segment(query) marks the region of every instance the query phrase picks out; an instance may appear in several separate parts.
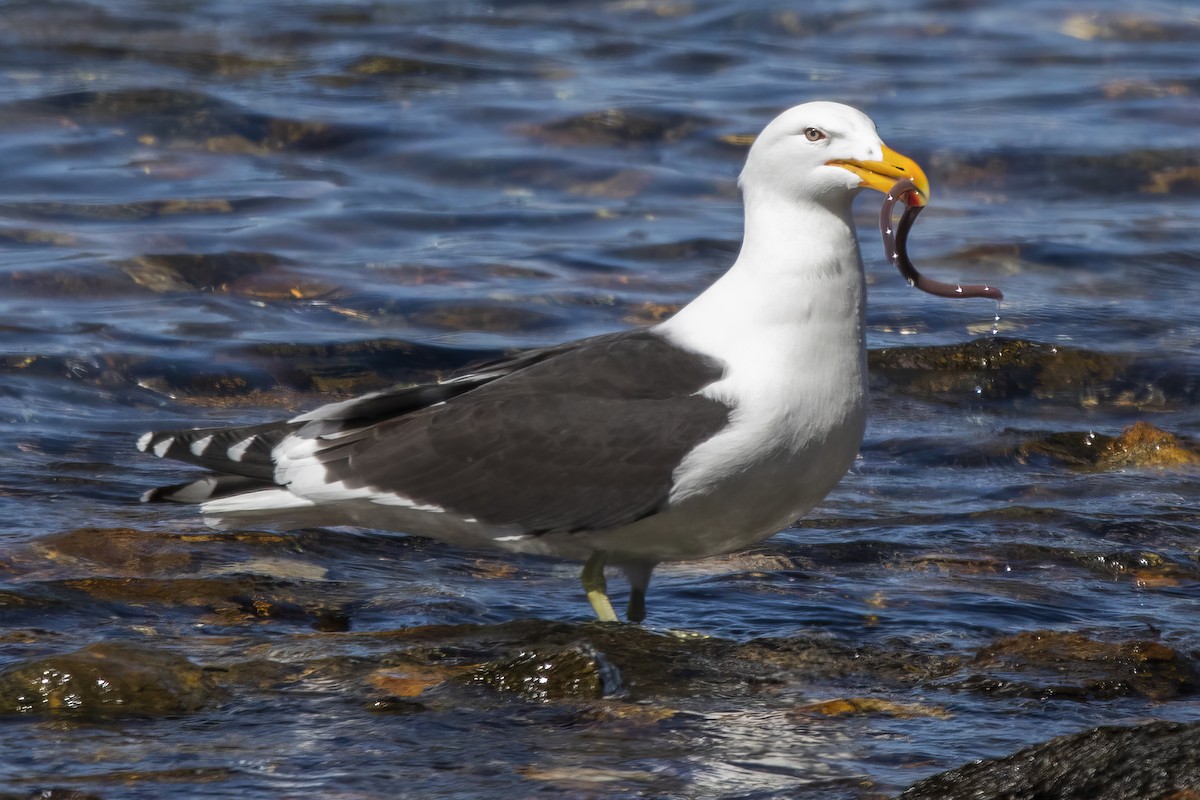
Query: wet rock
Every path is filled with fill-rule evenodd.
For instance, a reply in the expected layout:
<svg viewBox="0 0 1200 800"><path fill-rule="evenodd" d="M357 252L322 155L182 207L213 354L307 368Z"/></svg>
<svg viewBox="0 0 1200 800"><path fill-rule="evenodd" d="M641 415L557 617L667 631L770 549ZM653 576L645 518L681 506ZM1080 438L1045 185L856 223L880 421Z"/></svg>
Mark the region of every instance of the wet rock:
<svg viewBox="0 0 1200 800"><path fill-rule="evenodd" d="M265 154L280 150L327 151L370 139L383 133L345 124L280 118L246 110L237 105L203 93L167 88L138 88L113 91L79 91L14 103L0 109L0 119L26 119L30 116L44 116L55 123L65 118L77 124L131 126L122 132L131 138L171 147L197 148L208 151Z"/></svg>
<svg viewBox="0 0 1200 800"><path fill-rule="evenodd" d="M36 789L27 793L17 794L4 793L0 795L0 800L103 800L100 796L74 789L59 787L52 787L44 789Z"/></svg>
<svg viewBox="0 0 1200 800"><path fill-rule="evenodd" d="M345 613L343 606L347 601L336 586L322 581L299 581L243 572L239 574L166 577L91 577L46 583L100 602L140 608L152 607L169 608L178 611L191 609L205 613L214 624L241 625L261 621L286 621L316 625Z"/></svg>
<svg viewBox="0 0 1200 800"><path fill-rule="evenodd" d="M44 245L60 247L70 247L77 244L77 237L73 234L33 228L0 227L0 242L16 244L39 245Z"/></svg>
<svg viewBox="0 0 1200 800"><path fill-rule="evenodd" d="M416 77L440 79L444 81L455 81L476 80L501 77L504 72L466 63L384 55L371 55L361 57L348 66L351 73L359 76L412 78Z"/></svg>
<svg viewBox="0 0 1200 800"><path fill-rule="evenodd" d="M7 617L16 612L43 611L55 608L61 604L56 599L43 597L30 593L26 590L20 591L0 589L0 617ZM6 636L12 632L6 631L0 635L0 641Z"/></svg>
<svg viewBox="0 0 1200 800"><path fill-rule="evenodd" d="M418 660L378 669L369 676L370 685L395 698L415 698L430 689L478 668L471 665L453 665L420 663Z"/></svg>
<svg viewBox="0 0 1200 800"><path fill-rule="evenodd" d="M241 278L274 269L288 262L270 253L225 252L204 254L149 254L118 262L117 266L138 284L155 292L229 291L230 284Z"/></svg>
<svg viewBox="0 0 1200 800"><path fill-rule="evenodd" d="M979 651L969 668L973 674L956 686L960 688L1000 696L1081 699L1101 699L1137 695L1160 701L1194 692L1197 685L1197 672L1190 660L1167 645L1152 641L1134 640L1113 643L1095 640L1079 633L1042 630L1025 632L1002 638Z"/></svg>
<svg viewBox="0 0 1200 800"><path fill-rule="evenodd" d="M413 311L405 315L407 322L411 325L447 331L461 331L465 330L502 333L529 332L553 328L561 324L561 317L555 313L514 304L505 303L467 304L437 303Z"/></svg>
<svg viewBox="0 0 1200 800"><path fill-rule="evenodd" d="M193 563L194 553L186 540L174 535L167 535L128 528L81 528L40 537L33 544L33 548L41 557L61 565L86 565L121 574L160 574L187 569Z"/></svg>
<svg viewBox="0 0 1200 800"><path fill-rule="evenodd" d="M243 214L250 215L294 207L305 201L292 198L264 197L234 198L174 198L104 203L93 203L54 201L26 201L0 204L0 212L8 216L31 220L75 223L101 221L130 221L172 216ZM51 232L43 232L39 230L27 233L29 240L36 242L46 239L48 243L67 245L74 242L75 237ZM143 160L142 165L149 167L151 162Z"/></svg>
<svg viewBox="0 0 1200 800"><path fill-rule="evenodd" d="M1200 783L1200 723L1153 722L1133 727L1102 727L1035 745L1010 756L976 762L921 780L902 793L896 800L1031 800L1194 800Z"/></svg>
<svg viewBox="0 0 1200 800"><path fill-rule="evenodd" d="M541 700L602 696L620 689L623 697L634 700L665 696L704 696L744 692L777 677L778 667L742 657L735 643L714 638L669 636L631 625L573 624L535 620L521 620L498 625L427 626L394 633L390 638L405 645L402 660L431 664L466 664L476 671L463 678L467 684L481 685Z"/></svg>
<svg viewBox="0 0 1200 800"><path fill-rule="evenodd" d="M1075 554L1074 561L1099 574L1112 578L1128 577L1138 588L1169 588L1192 582L1200 582L1200 566L1193 561L1181 562L1150 550L1114 551L1102 553Z"/></svg>
<svg viewBox="0 0 1200 800"><path fill-rule="evenodd" d="M888 684L902 686L928 683L957 671L961 665L960 658L918 652L904 647L852 646L827 638L798 636L784 639L757 639L738 649L741 657L774 666L789 675L802 676L805 681L835 681L855 686Z"/></svg>
<svg viewBox="0 0 1200 800"><path fill-rule="evenodd" d="M1023 340L992 337L955 345L885 348L871 351L868 356L870 368L884 378L892 386L908 393L932 395L982 396L993 400L1027 396L1047 398L1063 391L1078 391L1080 387L1112 381L1128 363L1128 359L1084 350L1054 346Z"/></svg>
<svg viewBox="0 0 1200 800"><path fill-rule="evenodd" d="M1086 41L1103 40L1136 42L1200 41L1200 25L1193 19L1178 19L1136 12L1118 13L1076 13L1069 16L1063 21L1060 30L1064 35Z"/></svg>
<svg viewBox="0 0 1200 800"><path fill-rule="evenodd" d="M168 651L130 643L107 642L90 645L74 652L19 663L0 672L0 713L16 714L63 715L96 718L127 714L144 715L172 715L199 710L213 698L215 689L205 672L182 656Z"/></svg>
<svg viewBox="0 0 1200 800"><path fill-rule="evenodd" d="M356 393L387 388L397 384L421 382L445 376L477 364L501 358L504 351L447 347L392 339L371 339L352 342L320 344L271 343L250 345L237 349L231 359L241 363L254 362L270 373L276 384L293 389L343 393Z"/></svg>
<svg viewBox="0 0 1200 800"><path fill-rule="evenodd" d="M607 147L675 142L712 123L707 118L662 109L639 108L635 109L609 109L589 113L537 126L525 127L522 132L552 144L563 146L586 146Z"/></svg>
<svg viewBox="0 0 1200 800"><path fill-rule="evenodd" d="M928 717L947 719L951 716L946 710L939 707L913 703L901 703L880 698L866 697L849 697L810 703L795 707L790 713L791 716L806 716L810 715L831 716L850 716L879 715L905 719L909 718Z"/></svg>
<svg viewBox="0 0 1200 800"><path fill-rule="evenodd" d="M553 795L564 797L649 796L647 792L630 792L629 785L649 786L660 780L663 776L657 771L614 766L610 767L556 766L529 765L518 770L521 776L529 781L544 784Z"/></svg>
<svg viewBox="0 0 1200 800"><path fill-rule="evenodd" d="M1057 433L1025 442L1018 447L1017 454L1022 460L1032 455L1046 456L1066 467L1087 471L1104 471L1128 468L1167 468L1191 465L1200 461L1194 445L1148 423L1139 421L1125 428L1119 436L1114 437L1092 432L1083 433L1071 432Z"/></svg>
<svg viewBox="0 0 1200 800"><path fill-rule="evenodd" d="M643 193L652 181L651 174L642 171L632 170L622 170L604 179L589 181L578 181L570 183L566 188L568 193L575 196L610 199L628 199Z"/></svg>
<svg viewBox="0 0 1200 800"><path fill-rule="evenodd" d="M94 269L81 269L61 268L50 270L13 271L0 275L0 290L6 297L23 297L46 298L75 297L93 299L104 297L127 297L132 287L127 276L97 264Z"/></svg>
<svg viewBox="0 0 1200 800"><path fill-rule="evenodd" d="M432 665L470 665L472 670L457 681L484 686L542 701L595 698L616 693L628 701L683 698L744 697L794 684L821 681L859 689L883 685L910 686L935 682L961 669L961 658L933 655L902 646L851 646L827 637L798 637L755 640L743 643L703 636L666 635L630 625L577 625L537 621L519 621L492 626L428 626L390 634L388 638L406 645L397 660L404 670L412 670L411 662Z"/></svg>
<svg viewBox="0 0 1200 800"><path fill-rule="evenodd" d="M1192 400L1200 389L1200 384L1181 367L1126 356L1001 337L987 337L960 344L943 346L882 348L868 352L873 388L878 391L897 391L942 401L1026 399L1025 398L1090 407L1109 405L1124 408L1157 409L1173 408Z"/></svg>
<svg viewBox="0 0 1200 800"><path fill-rule="evenodd" d="M622 321L631 326L651 326L664 321L675 314L682 308L682 304L676 303L643 302L629 305L622 317Z"/></svg>
<svg viewBox="0 0 1200 800"><path fill-rule="evenodd" d="M1148 176L1148 181L1142 185L1138 187L1140 192L1155 194L1200 194L1200 166L1177 166L1153 171Z"/></svg>
<svg viewBox="0 0 1200 800"><path fill-rule="evenodd" d="M708 260L714 264L723 263L736 254L740 246L739 242L719 239L695 238L678 241L627 246L611 250L612 255L622 258L655 263L670 261L684 261L691 262Z"/></svg>
<svg viewBox="0 0 1200 800"><path fill-rule="evenodd" d="M601 654L589 645L582 644L572 647L557 649L532 649L482 665L472 670L465 678L468 682L538 702L553 702L575 700L595 700L615 692L621 687L618 670Z"/></svg>

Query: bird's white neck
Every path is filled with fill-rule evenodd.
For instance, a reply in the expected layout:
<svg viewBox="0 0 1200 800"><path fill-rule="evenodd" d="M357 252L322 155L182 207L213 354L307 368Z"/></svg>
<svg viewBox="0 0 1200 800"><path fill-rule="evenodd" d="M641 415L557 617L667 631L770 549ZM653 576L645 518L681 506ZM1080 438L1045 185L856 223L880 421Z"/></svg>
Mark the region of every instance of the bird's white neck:
<svg viewBox="0 0 1200 800"><path fill-rule="evenodd" d="M788 369L816 369L821 372L837 363L846 369L848 360L854 362L852 380L859 380L864 343L865 286L849 201L842 208L748 192L745 198L745 234L740 255L728 272L659 329L681 344L718 357L732 364L761 360L771 352L793 361Z"/></svg>

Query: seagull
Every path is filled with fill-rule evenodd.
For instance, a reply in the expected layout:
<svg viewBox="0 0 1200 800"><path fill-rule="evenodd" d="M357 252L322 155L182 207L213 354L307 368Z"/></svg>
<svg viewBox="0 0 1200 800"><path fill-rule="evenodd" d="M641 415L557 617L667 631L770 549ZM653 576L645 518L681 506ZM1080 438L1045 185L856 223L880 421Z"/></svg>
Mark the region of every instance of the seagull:
<svg viewBox="0 0 1200 800"><path fill-rule="evenodd" d="M605 565L621 569L631 584L626 619L641 623L651 574L656 564L726 554L765 540L808 512L837 484L860 450L866 420L865 279L852 216L852 200L865 187L886 193L898 179L908 178L925 201L930 185L919 165L884 145L871 118L851 107L833 102L810 102L791 108L769 123L753 143L738 181L744 197L744 236L739 255L725 274L675 315L659 324L529 351L441 382L400 387L328 404L284 421L250 426L147 432L136 443L141 451L209 469L196 481L148 490L141 500L197 504L209 522L226 527L247 521L287 529L344 524L427 537L464 547L489 546L583 562L581 583L598 620L619 621L607 592Z"/></svg>

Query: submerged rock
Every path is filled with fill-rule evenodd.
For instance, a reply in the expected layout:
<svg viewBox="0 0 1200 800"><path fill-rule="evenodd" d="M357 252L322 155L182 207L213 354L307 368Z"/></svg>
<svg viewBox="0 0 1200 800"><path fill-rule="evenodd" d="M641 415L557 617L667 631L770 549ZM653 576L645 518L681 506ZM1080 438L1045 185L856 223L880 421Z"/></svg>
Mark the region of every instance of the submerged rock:
<svg viewBox="0 0 1200 800"><path fill-rule="evenodd" d="M1103 471L1127 468L1165 468L1191 465L1200 462L1200 456L1191 444L1170 433L1145 422L1139 421L1127 427L1116 437L1090 432L1075 432L1057 433L1024 442L1017 449L1018 456L1042 455L1073 469Z"/></svg>
<svg viewBox="0 0 1200 800"><path fill-rule="evenodd" d="M847 697L809 703L798 706L789 713L793 717L816 716L837 717L875 715L886 716L904 719L924 717L943 719L951 718L951 714L941 707L917 703L899 702L873 697Z"/></svg>
<svg viewBox="0 0 1200 800"><path fill-rule="evenodd" d="M128 260L117 262L117 266L139 285L158 293L204 291L221 292L228 291L230 284L242 278L275 269L290 262L274 254L262 252L220 252L216 253L182 253L144 254Z"/></svg>
<svg viewBox="0 0 1200 800"><path fill-rule="evenodd" d="M101 91L86 90L46 96L11 104L0 110L0 118L41 118L53 121L68 120L77 125L130 126L122 132L131 138L167 147L199 149L209 152L263 154L284 150L307 152L329 151L363 142L381 134L378 130L343 123L275 117L249 110L206 93L169 88L148 87Z"/></svg>
<svg viewBox="0 0 1200 800"><path fill-rule="evenodd" d="M36 659L17 664L0 672L0 713L14 714L65 715L93 718L127 714L144 715L169 715L197 711L211 700L215 690L204 671L184 657L169 651L125 642L105 642L90 645L73 652Z"/></svg>
<svg viewBox="0 0 1200 800"><path fill-rule="evenodd" d="M874 390L893 391L951 402L966 399L1010 400L1027 399L1089 407L1104 406L1157 410L1177 407L1195 400L1200 392L1200 382L1184 365L1150 361L1137 357L1002 337L986 337L955 345L881 348L869 351L868 358Z"/></svg>
<svg viewBox="0 0 1200 800"><path fill-rule="evenodd" d="M960 683L959 687L1001 696L1080 699L1106 699L1137 694L1156 700L1170 699L1192 692L1197 686L1197 673L1191 661L1173 649L1159 642L1136 640L1112 643L1094 640L1080 633L1041 630L1026 632L1004 637L979 651L970 667L974 674Z"/></svg>
<svg viewBox="0 0 1200 800"><path fill-rule="evenodd" d="M1200 794L1200 723L1154 722L1132 727L1100 727L1082 733L1056 738L1006 757L976 762L921 780L900 795L896 800L1031 800L1191 800Z"/></svg>
<svg viewBox="0 0 1200 800"><path fill-rule="evenodd" d="M1078 394L1083 387L1105 384L1117 378L1131 360L1126 357L1017 339L986 337L955 345L884 348L870 351L868 357L872 372L885 379L889 385L907 393L972 395L995 399L1030 396L1045 398L1064 393Z"/></svg>
<svg viewBox="0 0 1200 800"><path fill-rule="evenodd" d="M541 125L525 127L521 132L557 146L611 146L653 144L674 142L710 124L710 120L701 116L664 110L612 108L571 117Z"/></svg>

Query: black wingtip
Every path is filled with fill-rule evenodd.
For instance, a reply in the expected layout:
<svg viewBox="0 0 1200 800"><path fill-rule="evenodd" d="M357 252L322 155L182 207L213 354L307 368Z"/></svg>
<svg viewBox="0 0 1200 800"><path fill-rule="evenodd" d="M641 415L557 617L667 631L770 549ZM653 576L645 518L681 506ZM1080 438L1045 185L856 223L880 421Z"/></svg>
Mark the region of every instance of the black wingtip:
<svg viewBox="0 0 1200 800"><path fill-rule="evenodd" d="M140 502L145 503L168 502L173 503L198 504L214 500L269 488L277 488L274 483L244 476L224 475L208 475L194 481L149 489L141 495Z"/></svg>

